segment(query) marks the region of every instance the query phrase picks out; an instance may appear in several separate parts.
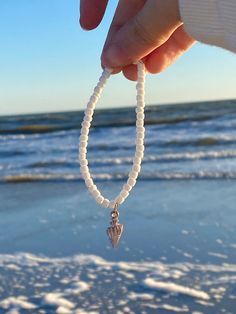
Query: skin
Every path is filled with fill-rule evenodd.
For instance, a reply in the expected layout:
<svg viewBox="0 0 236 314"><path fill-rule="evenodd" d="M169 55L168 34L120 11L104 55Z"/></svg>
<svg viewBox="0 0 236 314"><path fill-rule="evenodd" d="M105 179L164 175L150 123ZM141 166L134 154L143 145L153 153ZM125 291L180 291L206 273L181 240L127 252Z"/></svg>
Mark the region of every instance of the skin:
<svg viewBox="0 0 236 314"><path fill-rule="evenodd" d="M139 60L143 60L145 64L147 71L154 74L162 72L169 66L194 44L194 40L184 30L183 24L179 13L178 0L119 0L117 8L106 39L101 58L102 66L112 68L114 74L122 71L126 78L133 80L137 80L137 67L133 64ZM91 30L97 27L100 23L104 15L107 6L108 0L80 0L80 22L82 29Z"/></svg>

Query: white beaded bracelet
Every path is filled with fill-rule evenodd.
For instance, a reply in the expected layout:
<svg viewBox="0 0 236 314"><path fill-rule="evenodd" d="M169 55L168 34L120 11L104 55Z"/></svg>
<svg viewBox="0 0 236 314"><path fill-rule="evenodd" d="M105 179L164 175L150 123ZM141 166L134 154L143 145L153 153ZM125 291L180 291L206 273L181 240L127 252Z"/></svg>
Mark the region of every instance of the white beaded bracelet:
<svg viewBox="0 0 236 314"><path fill-rule="evenodd" d="M87 187L94 198L99 204L106 208L108 207L113 209L111 213L111 223L107 230L107 233L113 247L117 246L123 230L123 225L119 223L118 216L119 218L119 213L118 209L119 205L123 203L136 183L137 178L141 168L141 164L144 154L144 137L145 133L144 122L144 110L145 104L144 100L145 74L145 65L140 60L137 64L138 70L138 78L136 86L137 92L136 101L137 99L136 116L136 149L133 161L133 165L129 173L127 183L123 185L122 189L118 196L113 200L111 200L104 198L94 183L88 167L88 161L86 157L87 153L89 130L93 117L95 106L100 96L105 85L111 74L112 70L106 68L103 72L96 87L87 105L87 106L82 124L79 146L79 160L81 173Z"/></svg>

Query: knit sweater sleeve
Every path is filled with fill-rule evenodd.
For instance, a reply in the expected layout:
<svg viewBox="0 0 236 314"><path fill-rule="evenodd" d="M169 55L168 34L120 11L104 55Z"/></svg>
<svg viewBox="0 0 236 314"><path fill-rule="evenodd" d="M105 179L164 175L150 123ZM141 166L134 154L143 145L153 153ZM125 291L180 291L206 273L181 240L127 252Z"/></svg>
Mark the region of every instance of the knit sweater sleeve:
<svg viewBox="0 0 236 314"><path fill-rule="evenodd" d="M191 36L197 40L209 44L219 46L232 51L236 53L236 0L179 0L180 13L186 32Z"/></svg>

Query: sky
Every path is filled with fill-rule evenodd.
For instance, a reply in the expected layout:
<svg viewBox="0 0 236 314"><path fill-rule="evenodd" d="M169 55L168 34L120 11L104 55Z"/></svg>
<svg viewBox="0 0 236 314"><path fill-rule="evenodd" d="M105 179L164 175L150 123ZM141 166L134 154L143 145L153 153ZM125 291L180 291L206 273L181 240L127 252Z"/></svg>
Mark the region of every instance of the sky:
<svg viewBox="0 0 236 314"><path fill-rule="evenodd" d="M101 73L100 60L100 55L117 2L113 0L110 1L105 17L101 25L96 30L88 32L81 29L79 23L79 0L9 0L0 2L0 115L25 113L76 110L84 108ZM236 98L236 55L222 49L201 44L197 44L172 66L162 73L157 75L148 75L146 86L146 104L161 104L208 100ZM130 106L135 104L135 83L129 81L120 74L111 78L98 105L99 108L106 108L124 106Z"/></svg>

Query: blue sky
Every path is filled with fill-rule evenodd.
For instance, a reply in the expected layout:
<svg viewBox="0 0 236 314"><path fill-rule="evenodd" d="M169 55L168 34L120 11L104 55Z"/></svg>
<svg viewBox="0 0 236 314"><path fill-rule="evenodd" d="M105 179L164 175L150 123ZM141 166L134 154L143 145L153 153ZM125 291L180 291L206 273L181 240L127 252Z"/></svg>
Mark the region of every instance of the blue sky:
<svg viewBox="0 0 236 314"><path fill-rule="evenodd" d="M98 29L91 32L83 31L79 25L79 2L70 0L30 0L9 0L0 2L0 114L9 114L54 111L76 110L84 108L94 86L101 72L100 63L100 54L117 1L111 0L104 21ZM160 75L147 75L146 100L149 104L161 104L216 99L236 98L236 55L218 48L211 47L201 44L197 44L174 65ZM134 105L135 93L134 83L124 79L120 74L111 78L98 107L103 108Z"/></svg>

